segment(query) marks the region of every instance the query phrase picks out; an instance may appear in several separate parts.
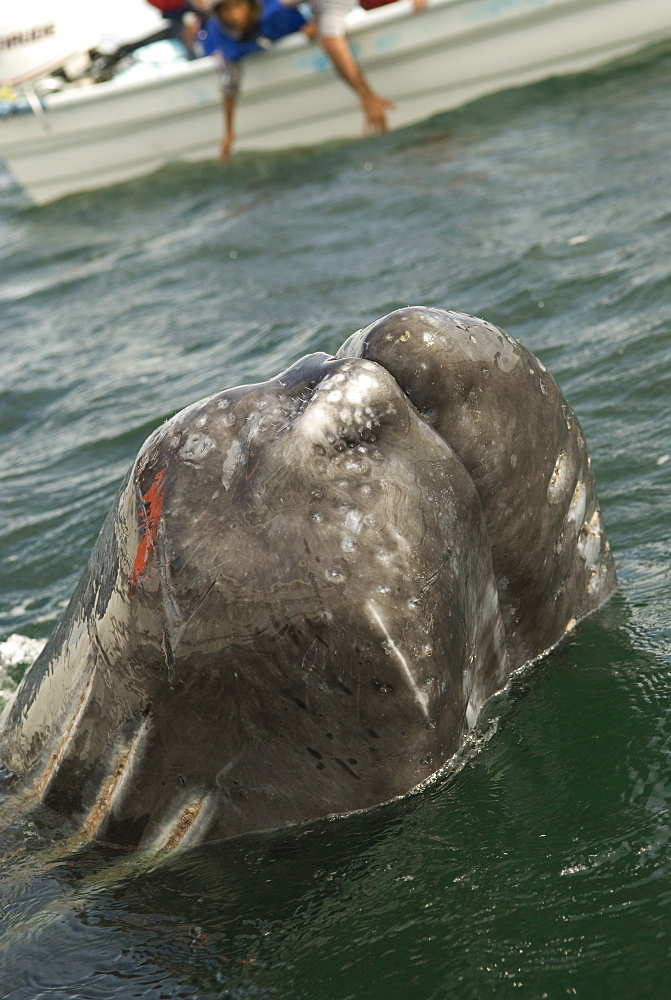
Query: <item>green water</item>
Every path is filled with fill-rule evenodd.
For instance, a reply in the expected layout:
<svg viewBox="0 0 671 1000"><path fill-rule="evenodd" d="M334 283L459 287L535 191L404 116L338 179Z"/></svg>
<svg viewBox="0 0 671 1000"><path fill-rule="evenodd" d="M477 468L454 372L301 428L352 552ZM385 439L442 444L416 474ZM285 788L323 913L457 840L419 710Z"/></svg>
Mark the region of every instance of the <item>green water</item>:
<svg viewBox="0 0 671 1000"><path fill-rule="evenodd" d="M0 685L6 698L24 667L9 664L17 636L46 639L72 592L117 487L146 435L166 417L197 398L231 385L270 377L309 350L334 350L349 333L391 309L410 304L442 305L486 317L523 341L549 367L578 414L588 441L621 586L611 603L488 707L476 751L456 776L388 807L312 827L207 846L160 863L91 846L73 853L65 828L46 815L26 819L11 801L3 803L0 957L0 995L6 1000L219 997L295 1000L623 998L666 996L671 962L671 593L669 568L671 447L671 112L671 57L667 49L607 70L509 92L382 139L260 157L238 156L224 171L216 164L168 168L154 177L34 209L6 174L0 173Z"/></svg>

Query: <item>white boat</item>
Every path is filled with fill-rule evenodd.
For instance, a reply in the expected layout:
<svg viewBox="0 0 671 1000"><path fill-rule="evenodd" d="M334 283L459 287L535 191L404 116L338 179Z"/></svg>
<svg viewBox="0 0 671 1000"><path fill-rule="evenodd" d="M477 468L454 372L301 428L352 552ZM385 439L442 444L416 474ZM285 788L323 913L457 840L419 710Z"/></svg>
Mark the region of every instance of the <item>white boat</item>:
<svg viewBox="0 0 671 1000"><path fill-rule="evenodd" d="M388 115L391 128L400 128L494 92L558 75L589 69L671 37L671 3L666 0L430 0L424 10L414 14L410 0L401 0L370 11L354 10L347 30L354 52L375 91L393 100L397 109ZM213 58L162 65L136 77L131 72L101 84L71 86L32 101L32 109L7 115L0 122L0 156L35 204L42 204L73 192L102 187L150 173L168 162L213 159L217 156L222 126L218 75ZM361 135L362 116L356 96L335 74L319 47L294 34L265 52L246 58L236 125L237 150L272 150ZM0 81L2 77L2 38L0 34Z"/></svg>

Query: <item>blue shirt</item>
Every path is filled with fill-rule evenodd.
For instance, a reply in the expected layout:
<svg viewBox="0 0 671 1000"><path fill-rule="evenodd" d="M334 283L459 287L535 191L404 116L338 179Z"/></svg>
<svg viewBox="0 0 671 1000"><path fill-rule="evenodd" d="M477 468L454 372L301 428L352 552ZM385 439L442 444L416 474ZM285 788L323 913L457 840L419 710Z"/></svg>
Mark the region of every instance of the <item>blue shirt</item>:
<svg viewBox="0 0 671 1000"><path fill-rule="evenodd" d="M298 10L285 6L277 0L262 0L260 19L253 39L239 40L229 34L216 17L210 17L204 30L199 37L205 56L220 52L227 61L236 61L251 53L264 49L263 40L272 42L301 29L307 21Z"/></svg>

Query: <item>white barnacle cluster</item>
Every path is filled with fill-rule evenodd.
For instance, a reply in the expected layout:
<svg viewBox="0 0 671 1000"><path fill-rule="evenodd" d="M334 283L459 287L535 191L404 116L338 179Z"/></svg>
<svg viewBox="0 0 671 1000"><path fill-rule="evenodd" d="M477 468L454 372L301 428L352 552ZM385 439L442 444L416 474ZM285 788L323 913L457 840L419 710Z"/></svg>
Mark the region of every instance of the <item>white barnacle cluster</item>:
<svg viewBox="0 0 671 1000"><path fill-rule="evenodd" d="M346 511L344 523L344 531L342 541L342 550L348 552L352 552L356 548L357 540L364 525L364 516L363 512L351 508Z"/></svg>
<svg viewBox="0 0 671 1000"><path fill-rule="evenodd" d="M349 577L348 561L360 546L362 537L377 524L369 509L376 484L370 482L373 463L382 460L382 455L370 442L376 427L377 403L384 389L384 374L378 366L365 360L344 361L319 384L294 425L295 433L302 435L309 447L317 473L327 475L329 495L334 502L331 514L326 520L321 510L312 512L311 521L322 532L327 531L342 554L342 558L324 568L324 576L329 584L345 583Z"/></svg>
<svg viewBox="0 0 671 1000"><path fill-rule="evenodd" d="M374 397L379 395L382 384L381 370L374 363L363 360L355 363L347 362L339 366L338 370L323 380L315 391L311 401L302 414L301 423L302 430L317 444L322 443L333 445L340 439L355 440L370 439L376 423L376 408L373 404Z"/></svg>
<svg viewBox="0 0 671 1000"><path fill-rule="evenodd" d="M179 451L180 460L198 463L214 450L215 446L214 440L208 435L200 430L194 430L188 436Z"/></svg>
<svg viewBox="0 0 671 1000"><path fill-rule="evenodd" d="M555 543L555 550L558 556L563 552L566 545L573 545L583 526L587 505L587 490L584 482L580 478L575 487L567 510L564 519L561 531ZM560 499L557 491L555 491L556 500ZM549 495L550 485L547 490ZM559 475L561 476L561 469Z"/></svg>
<svg viewBox="0 0 671 1000"><path fill-rule="evenodd" d="M578 480L565 519L566 526L572 526L574 532L576 536L582 527L584 522L587 503L587 492L585 484L582 480Z"/></svg>
<svg viewBox="0 0 671 1000"><path fill-rule="evenodd" d="M176 413L166 421L150 435L143 447L143 452L150 443L159 438L168 442L171 448L177 450L182 446L191 433L200 433L207 424L209 419L208 408L214 397L209 396L189 405Z"/></svg>
<svg viewBox="0 0 671 1000"><path fill-rule="evenodd" d="M563 402L561 405L562 416L563 415L567 430L571 431L572 427L571 410L567 402Z"/></svg>
<svg viewBox="0 0 671 1000"><path fill-rule="evenodd" d="M324 576L329 583L345 583L349 578L350 574L347 559L355 553L366 530L375 525L375 519L363 511L351 506L342 505L335 516L326 522L322 514L316 511L312 516L312 522L334 536L334 540L339 539L339 548L343 554L342 558L330 563L325 569Z"/></svg>
<svg viewBox="0 0 671 1000"><path fill-rule="evenodd" d="M571 473L571 464L564 450L559 453L549 480L547 490L547 498L549 503L559 503L562 498L565 494L570 481Z"/></svg>
<svg viewBox="0 0 671 1000"><path fill-rule="evenodd" d="M299 401L291 395L280 394L276 396L272 394L258 400L256 406L258 411L248 416L249 434L250 441L253 436L260 436L264 437L277 435L289 427L294 419L299 408Z"/></svg>
<svg viewBox="0 0 671 1000"><path fill-rule="evenodd" d="M584 560L588 571L587 588L590 593L596 594L600 588L601 582L606 569L605 565L602 561L602 552L607 549L608 543L604 544L603 525L600 513L597 507L590 518L583 524L577 544L578 551Z"/></svg>

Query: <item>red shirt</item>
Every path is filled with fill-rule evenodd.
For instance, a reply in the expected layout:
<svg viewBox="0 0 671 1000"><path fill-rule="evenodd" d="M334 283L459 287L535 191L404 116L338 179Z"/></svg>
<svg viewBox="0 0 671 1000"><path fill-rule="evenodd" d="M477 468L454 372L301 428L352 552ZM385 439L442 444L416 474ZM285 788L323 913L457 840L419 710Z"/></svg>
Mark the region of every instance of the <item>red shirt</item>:
<svg viewBox="0 0 671 1000"><path fill-rule="evenodd" d="M174 12L178 11L186 6L184 0L148 0L149 3L163 12Z"/></svg>

